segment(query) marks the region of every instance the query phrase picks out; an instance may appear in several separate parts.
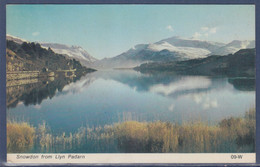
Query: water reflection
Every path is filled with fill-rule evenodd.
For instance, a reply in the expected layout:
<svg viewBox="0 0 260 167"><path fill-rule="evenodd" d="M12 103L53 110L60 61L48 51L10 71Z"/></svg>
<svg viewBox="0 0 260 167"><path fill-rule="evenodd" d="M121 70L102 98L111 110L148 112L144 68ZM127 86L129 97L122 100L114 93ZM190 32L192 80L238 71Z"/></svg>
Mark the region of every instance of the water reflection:
<svg viewBox="0 0 260 167"><path fill-rule="evenodd" d="M215 126L222 120L231 117L242 117L248 109L255 106L255 102L254 79L246 78L229 78L198 76L190 76L176 75L167 73L155 74L144 74L130 70L116 70L112 71L97 71L77 79L63 78L45 81L35 80L25 81L22 83L10 83L7 87L7 99L8 103L7 118L9 121L22 122L26 122L36 128L45 121L50 130L47 136L43 135L41 143L45 140L51 142L48 146L51 150L46 146L37 148L37 151L50 152L69 150L68 147L74 148L70 151L78 152L82 148L82 153L86 149L94 150L97 152L118 152L122 151L129 152L128 148L119 147L114 147L115 143L114 138L105 138L107 134L103 134L105 126L132 121L136 121L141 123L158 121L167 122L174 124L182 124L199 121L211 126ZM100 133L110 144L104 146L92 144L99 141L89 135L88 141L92 140L93 143L89 142L83 146L74 146L80 141L70 139L79 136L78 132L81 127L90 128L97 128L102 127ZM63 142L65 142L66 149L63 149ZM148 128L141 124L136 124L142 127ZM55 144L55 140L58 135L57 141ZM92 132L94 136L98 134ZM64 132L66 136L62 138Z"/></svg>
<svg viewBox="0 0 260 167"><path fill-rule="evenodd" d="M161 94L165 96L173 96L176 94L186 94L190 92L203 90L207 90L212 84L211 80L209 78L203 77L183 77L176 81L169 84L156 84L152 86L150 86L149 91Z"/></svg>
<svg viewBox="0 0 260 167"><path fill-rule="evenodd" d="M53 78L55 77L50 77L46 79L36 78L31 79L13 80L8 80L6 84L6 90L7 108L13 108L17 106L18 104L22 103L27 106L30 105L36 105L36 107L40 105L44 99L48 99L46 98L52 99L58 92L62 92L64 93L68 92L68 87L65 86L67 85L74 82L75 83L81 78L79 77L61 77ZM75 91L72 87L69 91Z"/></svg>
<svg viewBox="0 0 260 167"><path fill-rule="evenodd" d="M229 77L228 82L233 85L235 89L242 91L255 91L255 79L253 78L230 78Z"/></svg>
<svg viewBox="0 0 260 167"><path fill-rule="evenodd" d="M6 90L7 96L7 107L16 107L19 102L22 102L26 105L39 105L44 99L51 98L55 96L55 94L65 94L69 92L78 93L82 92L85 88L93 83L96 79L101 78L108 80L111 79L122 83L127 85L136 91L142 92L146 91L155 93L170 97L177 97L181 95L185 95L191 93L199 93L208 91L214 89L222 88L223 86L227 86L226 80L236 89L240 91L255 91L255 79L249 78L213 78L202 76L186 76L172 75L167 73L153 74L155 75L141 74L131 70L127 72L123 71L114 70L116 71L102 72L96 72L94 75L90 74L81 81L79 77L75 78L56 78L52 77L47 80L42 80L37 78L33 79L7 81L7 86Z"/></svg>
<svg viewBox="0 0 260 167"><path fill-rule="evenodd" d="M127 85L133 89L141 92L145 91L157 93L165 96L172 97L177 97L184 94L193 93L197 93L206 92L215 89L221 89L224 87L230 87L230 83L236 90L243 91L255 91L255 78L227 78L204 76L192 76L178 75L170 73L162 73L148 74L144 74L130 70L125 70L124 72L117 70L113 71L107 72L97 72L99 77L106 79L112 79Z"/></svg>

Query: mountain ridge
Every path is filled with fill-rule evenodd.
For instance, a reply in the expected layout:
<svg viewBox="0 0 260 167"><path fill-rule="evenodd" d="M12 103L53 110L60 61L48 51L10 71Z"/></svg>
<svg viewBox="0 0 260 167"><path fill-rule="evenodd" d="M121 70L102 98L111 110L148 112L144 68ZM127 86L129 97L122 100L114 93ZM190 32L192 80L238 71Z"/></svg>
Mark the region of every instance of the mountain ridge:
<svg viewBox="0 0 260 167"><path fill-rule="evenodd" d="M72 46L56 43L40 42L41 46L47 49L49 47L56 53L67 55L68 58L74 58L79 61L84 65L93 68L101 69L120 68L133 68L140 65L144 63L155 62L178 61L190 60L191 59L205 58L209 56L214 55L224 56L228 54L232 54L236 52L241 49L255 48L255 40L234 40L228 43L224 43L190 38L185 38L177 36L172 37L163 39L157 42L145 44L138 44L124 52L116 56L109 58L104 58L100 60L93 57L85 50L81 47L72 45ZM7 35L7 39L9 39L21 44L23 42L27 42L26 40L13 36Z"/></svg>
<svg viewBox="0 0 260 167"><path fill-rule="evenodd" d="M91 67L98 68L132 68L140 65L144 63L155 62L176 61L180 61L193 59L204 58L213 55L217 55L224 56L228 54L232 54L236 52L241 49L251 48L255 47L255 40L234 40L227 44L223 43L203 40L183 38L178 36L172 36L174 37L167 38L154 43L146 44L140 44L136 45L128 50L114 57L110 58L105 58L99 61L94 62Z"/></svg>
<svg viewBox="0 0 260 167"><path fill-rule="evenodd" d="M51 48L55 53L62 54L72 59L74 58L82 63L83 65L88 66L93 63L93 62L99 60L92 56L84 49L80 46L62 44L58 43L40 42L36 42L38 43L44 48L46 49ZM7 34L6 37L7 40L11 40L19 44L21 44L24 42L30 43L30 41L25 40L21 38L13 36L9 34Z"/></svg>

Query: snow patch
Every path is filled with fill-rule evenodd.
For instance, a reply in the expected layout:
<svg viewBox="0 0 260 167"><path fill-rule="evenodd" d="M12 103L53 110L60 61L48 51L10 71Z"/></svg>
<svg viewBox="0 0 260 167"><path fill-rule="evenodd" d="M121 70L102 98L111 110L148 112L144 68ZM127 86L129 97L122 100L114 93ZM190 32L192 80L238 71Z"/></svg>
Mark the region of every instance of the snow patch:
<svg viewBox="0 0 260 167"><path fill-rule="evenodd" d="M150 50L158 52L163 50L167 50L171 52L176 52L184 54L189 57L192 58L202 58L211 53L209 50L204 49L200 48L186 47L177 47L168 43L169 42L164 42L160 44L150 44L148 47Z"/></svg>
<svg viewBox="0 0 260 167"><path fill-rule="evenodd" d="M62 44L50 43L41 43L42 46L46 48L48 48L50 47L55 53L62 54L69 56L69 57L77 59L81 61L86 61L90 63L97 61L97 59L89 55L90 54L81 47L79 46L70 46Z"/></svg>

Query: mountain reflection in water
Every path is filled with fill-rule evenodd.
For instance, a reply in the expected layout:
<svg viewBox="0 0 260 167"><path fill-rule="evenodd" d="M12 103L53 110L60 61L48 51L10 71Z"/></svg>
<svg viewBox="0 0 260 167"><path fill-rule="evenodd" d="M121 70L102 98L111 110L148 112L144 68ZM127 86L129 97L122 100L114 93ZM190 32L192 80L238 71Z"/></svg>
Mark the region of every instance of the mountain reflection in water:
<svg viewBox="0 0 260 167"><path fill-rule="evenodd" d="M46 81L47 80L34 79L30 79L19 81L7 81L7 107L15 107L19 102L23 102L26 106L31 104L34 105L40 104L45 99L50 98L61 93L65 94L69 92L80 93L87 86L94 82L97 78L112 79L117 81L129 86L135 90L140 92L145 91L157 93L166 96L177 97L182 94L203 92L223 86L225 84L226 78L211 78L204 76L185 76L171 75L166 73L162 73L155 75L140 74L134 71L127 71L127 75L125 75L125 70L124 72L118 71L114 71L110 73L109 72L105 73L95 72L99 74L97 75L89 74L81 80L78 78L50 78ZM235 89L242 91L255 91L255 79L249 78L228 78L228 83L232 84Z"/></svg>
<svg viewBox="0 0 260 167"><path fill-rule="evenodd" d="M48 98L51 99L56 95L56 96L60 93L64 93L68 92L68 87L65 85L70 85L71 83L75 83L81 78L77 77L76 78L72 77L60 77L56 78L52 77L47 78L49 79L45 79L37 78L29 79L13 80L7 81L6 87L7 107L9 108L13 108L22 103L27 106L30 105L38 105L42 103L42 101ZM73 87L69 90L73 91ZM83 81L86 82L88 81Z"/></svg>

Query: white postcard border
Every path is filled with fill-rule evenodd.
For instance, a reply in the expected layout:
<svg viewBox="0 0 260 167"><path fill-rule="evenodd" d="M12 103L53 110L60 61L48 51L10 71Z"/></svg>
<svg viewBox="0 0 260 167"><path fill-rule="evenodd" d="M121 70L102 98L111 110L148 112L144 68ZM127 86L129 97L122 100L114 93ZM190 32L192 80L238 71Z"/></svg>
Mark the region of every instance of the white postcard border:
<svg viewBox="0 0 260 167"><path fill-rule="evenodd" d="M136 164L140 163L144 164L149 163L183 163L256 163L256 153L150 153L146 154L140 153L142 154L122 153L124 154L118 153L109 153L103 154L105 153L91 154L77 154L72 153L60 154L26 154L23 153L19 154L7 154L7 164L18 163L26 164L33 163L56 163L54 164L68 163L73 164L71 163L100 164L120 164L127 163Z"/></svg>

